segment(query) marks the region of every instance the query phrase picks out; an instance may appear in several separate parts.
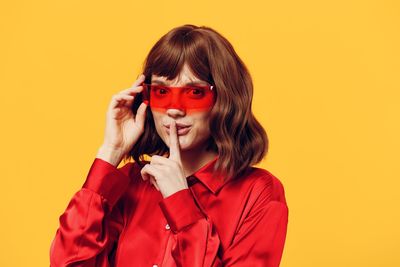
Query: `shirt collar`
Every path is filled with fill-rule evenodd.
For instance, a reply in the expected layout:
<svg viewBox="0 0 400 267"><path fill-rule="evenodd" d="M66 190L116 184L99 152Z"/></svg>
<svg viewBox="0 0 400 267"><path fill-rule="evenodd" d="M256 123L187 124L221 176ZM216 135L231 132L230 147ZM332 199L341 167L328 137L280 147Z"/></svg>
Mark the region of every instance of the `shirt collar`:
<svg viewBox="0 0 400 267"><path fill-rule="evenodd" d="M220 174L214 173L213 169L219 157L218 154L217 156L197 170L197 171L187 177L186 178L188 182L189 187L190 186L194 184L198 181L200 182L209 190L214 194L216 194L222 187L227 181L224 182L224 176ZM146 163L150 163L151 162L147 160L143 161Z"/></svg>
<svg viewBox="0 0 400 267"><path fill-rule="evenodd" d="M220 174L219 175L215 174L213 169L219 157L220 156L216 156L216 157L204 165L194 173L188 177L187 178L189 179L194 176L195 177L214 194L216 194L219 190L225 183L224 180L224 176Z"/></svg>

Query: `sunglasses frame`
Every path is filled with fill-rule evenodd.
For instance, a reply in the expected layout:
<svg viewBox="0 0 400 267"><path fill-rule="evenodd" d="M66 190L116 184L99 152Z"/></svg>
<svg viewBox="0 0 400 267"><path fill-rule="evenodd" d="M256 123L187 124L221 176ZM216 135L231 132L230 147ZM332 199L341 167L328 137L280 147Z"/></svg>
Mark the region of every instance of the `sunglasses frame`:
<svg viewBox="0 0 400 267"><path fill-rule="evenodd" d="M158 87L175 88L180 88L193 87L197 88L208 89L212 91L214 89L214 85L195 85L177 86L170 86L158 84L152 84L142 83L141 86L146 86L151 88L154 87Z"/></svg>

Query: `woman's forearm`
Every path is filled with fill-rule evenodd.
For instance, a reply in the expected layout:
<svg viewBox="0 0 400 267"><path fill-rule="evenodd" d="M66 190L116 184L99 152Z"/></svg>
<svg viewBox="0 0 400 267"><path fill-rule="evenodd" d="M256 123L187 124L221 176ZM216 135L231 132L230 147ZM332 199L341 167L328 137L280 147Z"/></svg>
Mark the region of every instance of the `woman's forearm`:
<svg viewBox="0 0 400 267"><path fill-rule="evenodd" d="M99 149L97 154L96 157L108 162L116 167L118 166L122 159L123 155L124 154L119 151L114 149L112 149L106 146L102 145Z"/></svg>

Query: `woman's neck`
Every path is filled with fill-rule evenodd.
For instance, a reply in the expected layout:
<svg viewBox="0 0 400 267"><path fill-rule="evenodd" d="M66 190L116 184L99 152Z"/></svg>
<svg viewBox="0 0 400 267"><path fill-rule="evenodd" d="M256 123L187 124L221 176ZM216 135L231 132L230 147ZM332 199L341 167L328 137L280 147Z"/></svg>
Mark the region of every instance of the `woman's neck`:
<svg viewBox="0 0 400 267"><path fill-rule="evenodd" d="M185 176L187 177L193 174L194 173L203 166L215 158L218 154L217 152L211 151L207 151L204 149L200 151L195 149L191 150L183 151L182 150L180 151L181 155L181 161Z"/></svg>

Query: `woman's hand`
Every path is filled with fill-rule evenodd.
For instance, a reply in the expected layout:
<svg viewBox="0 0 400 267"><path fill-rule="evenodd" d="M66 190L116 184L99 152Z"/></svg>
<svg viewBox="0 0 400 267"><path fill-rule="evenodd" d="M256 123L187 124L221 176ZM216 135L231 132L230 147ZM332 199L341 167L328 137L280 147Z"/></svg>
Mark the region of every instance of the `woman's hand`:
<svg viewBox="0 0 400 267"><path fill-rule="evenodd" d="M168 159L164 157L156 155L152 156L150 163L145 165L141 170L142 179L146 180L150 179L150 182L160 191L164 198L169 196L180 190L188 188L187 182L182 166L181 160L179 143L175 121L170 123L170 134L169 138L170 142L169 146L170 150L170 155Z"/></svg>
<svg viewBox="0 0 400 267"><path fill-rule="evenodd" d="M103 151L114 151L122 157L124 155L129 151L139 138L144 131L145 115L146 107L147 107L146 103L142 103L138 108L136 116L132 113L131 108L135 95L143 90L143 86L138 86L144 81L145 77L142 73L137 80L133 83L132 87L124 90L112 96L112 98L107 111L105 133L104 141L102 147Z"/></svg>

